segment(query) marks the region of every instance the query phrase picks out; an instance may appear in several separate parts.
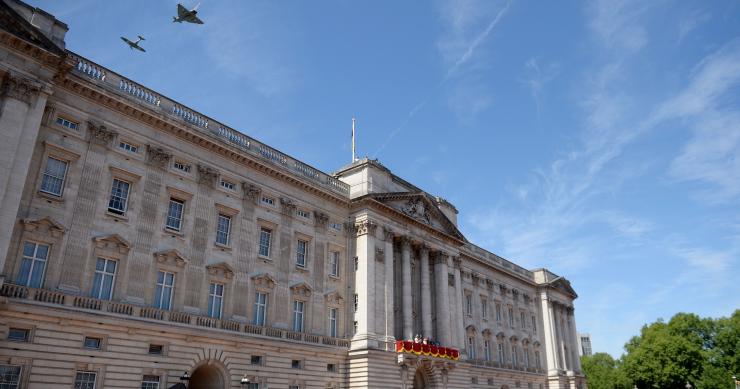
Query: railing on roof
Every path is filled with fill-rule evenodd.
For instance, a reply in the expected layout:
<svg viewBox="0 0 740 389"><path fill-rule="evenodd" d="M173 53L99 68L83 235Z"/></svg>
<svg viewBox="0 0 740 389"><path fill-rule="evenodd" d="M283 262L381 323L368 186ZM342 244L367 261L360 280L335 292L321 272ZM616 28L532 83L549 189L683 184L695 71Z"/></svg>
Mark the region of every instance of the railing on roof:
<svg viewBox="0 0 740 389"><path fill-rule="evenodd" d="M492 264L496 267L501 268L519 275L530 280L534 280L534 274L530 271L507 260L471 243L466 243L464 247L478 258L480 258Z"/></svg>
<svg viewBox="0 0 740 389"><path fill-rule="evenodd" d="M141 85L72 52L68 51L69 56L76 62L73 72L90 80L95 84L111 91L144 104L148 108L156 111L163 115L190 125L196 130L206 134L272 165L280 168L309 181L332 192L349 197L349 185L329 175L227 126L157 93Z"/></svg>

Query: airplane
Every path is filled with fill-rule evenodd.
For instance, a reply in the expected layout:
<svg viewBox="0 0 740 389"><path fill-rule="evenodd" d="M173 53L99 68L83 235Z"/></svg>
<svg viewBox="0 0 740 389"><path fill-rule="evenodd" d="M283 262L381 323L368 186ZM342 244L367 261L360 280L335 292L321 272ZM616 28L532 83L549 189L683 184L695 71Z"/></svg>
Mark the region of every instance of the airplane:
<svg viewBox="0 0 740 389"><path fill-rule="evenodd" d="M185 22L199 24L204 24L204 22L197 17L197 9L200 4L200 2L196 7L189 11L182 4L178 3L177 8L178 17L173 17L173 22L177 22L180 23Z"/></svg>
<svg viewBox="0 0 740 389"><path fill-rule="evenodd" d="M143 52L147 51L139 45L139 41L140 42L146 39L143 36L139 35L137 40L135 42L123 37L120 38L127 44L128 44L131 49L135 49L139 50Z"/></svg>

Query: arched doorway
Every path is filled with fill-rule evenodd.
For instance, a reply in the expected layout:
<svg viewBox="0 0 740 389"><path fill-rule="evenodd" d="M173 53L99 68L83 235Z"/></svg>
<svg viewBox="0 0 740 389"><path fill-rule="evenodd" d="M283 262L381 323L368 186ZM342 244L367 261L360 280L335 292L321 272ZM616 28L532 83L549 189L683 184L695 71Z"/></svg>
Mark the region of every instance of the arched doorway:
<svg viewBox="0 0 740 389"><path fill-rule="evenodd" d="M413 389L424 389L428 387L426 381L425 377L421 369L417 369L417 370L414 377L413 385Z"/></svg>
<svg viewBox="0 0 740 389"><path fill-rule="evenodd" d="M214 364L203 364L196 368L193 372L189 381L188 388L191 389L225 389L225 381L222 373Z"/></svg>

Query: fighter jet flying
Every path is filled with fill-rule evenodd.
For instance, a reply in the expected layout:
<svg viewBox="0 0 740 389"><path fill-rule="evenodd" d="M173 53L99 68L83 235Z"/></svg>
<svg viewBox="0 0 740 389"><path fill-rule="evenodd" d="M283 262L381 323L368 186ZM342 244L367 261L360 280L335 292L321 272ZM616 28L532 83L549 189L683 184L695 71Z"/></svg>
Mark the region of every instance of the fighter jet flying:
<svg viewBox="0 0 740 389"><path fill-rule="evenodd" d="M177 22L180 23L185 22L199 24L205 23L197 17L197 9L199 5L189 11L183 5L178 3L177 8L177 12L178 16L173 18L173 22Z"/></svg>
<svg viewBox="0 0 740 389"><path fill-rule="evenodd" d="M139 41L140 42L146 39L143 36L139 35L137 40L136 41L132 41L124 37L120 38L127 44L128 44L131 49L135 49L139 50L143 52L147 51L139 45Z"/></svg>

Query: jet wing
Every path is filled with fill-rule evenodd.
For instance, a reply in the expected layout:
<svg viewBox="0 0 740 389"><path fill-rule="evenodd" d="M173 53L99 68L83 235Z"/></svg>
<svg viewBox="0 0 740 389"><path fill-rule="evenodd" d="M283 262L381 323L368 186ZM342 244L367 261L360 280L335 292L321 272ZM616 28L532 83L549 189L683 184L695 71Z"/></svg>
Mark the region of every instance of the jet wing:
<svg viewBox="0 0 740 389"><path fill-rule="evenodd" d="M141 47L137 45L132 46L136 49L141 51L142 52L146 52L146 50Z"/></svg>
<svg viewBox="0 0 740 389"><path fill-rule="evenodd" d="M188 13L188 11L182 4L178 4L177 9L178 17L182 17Z"/></svg>
<svg viewBox="0 0 740 389"><path fill-rule="evenodd" d="M203 24L205 23L196 16L194 14L192 17L188 19L189 22L197 24Z"/></svg>

